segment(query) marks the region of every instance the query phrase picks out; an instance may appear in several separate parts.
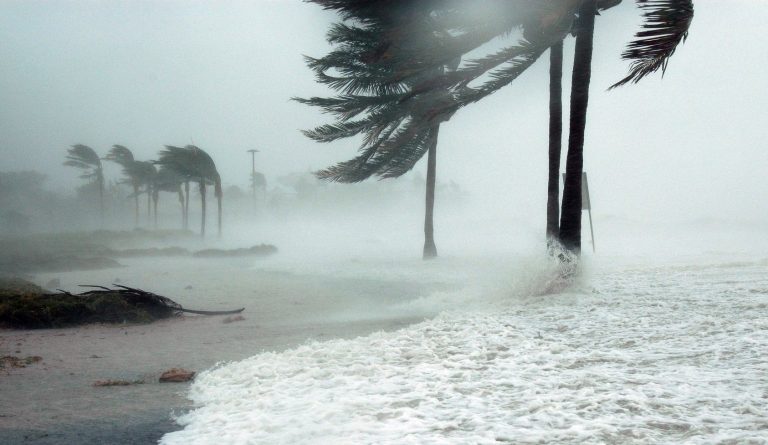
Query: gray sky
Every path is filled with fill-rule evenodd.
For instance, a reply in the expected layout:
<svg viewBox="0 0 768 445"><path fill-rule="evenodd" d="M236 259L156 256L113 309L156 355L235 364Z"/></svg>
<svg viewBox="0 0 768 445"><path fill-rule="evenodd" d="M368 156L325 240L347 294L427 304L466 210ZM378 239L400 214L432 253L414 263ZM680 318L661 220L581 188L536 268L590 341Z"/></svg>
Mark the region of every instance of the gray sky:
<svg viewBox="0 0 768 445"><path fill-rule="evenodd" d="M247 185L250 163L246 150L257 147L259 168L270 179L289 172L315 170L354 155L357 140L321 145L304 138L297 130L328 122L328 117L288 99L292 96L325 95L303 63L302 54L322 56L327 50L323 34L334 15L299 1L0 1L0 170L35 169L50 175L49 186L70 189L78 184L77 173L61 165L67 146L78 142L90 145L103 155L113 143L129 146L139 159L151 159L164 144L184 145L193 142L212 153L227 184ZM768 222L768 197L766 133L768 94L764 79L768 64L764 25L768 20L768 2L756 0L699 0L689 41L677 51L663 80L657 75L639 84L608 92L606 88L625 74L627 66L618 57L640 23L633 2L626 2L598 19L585 157L596 214L646 220L651 218L684 219L729 215L740 220ZM438 180L453 179L490 207L539 216L544 212L546 189L547 113L547 65L545 57L516 83L484 101L458 113L442 130L438 153Z"/></svg>

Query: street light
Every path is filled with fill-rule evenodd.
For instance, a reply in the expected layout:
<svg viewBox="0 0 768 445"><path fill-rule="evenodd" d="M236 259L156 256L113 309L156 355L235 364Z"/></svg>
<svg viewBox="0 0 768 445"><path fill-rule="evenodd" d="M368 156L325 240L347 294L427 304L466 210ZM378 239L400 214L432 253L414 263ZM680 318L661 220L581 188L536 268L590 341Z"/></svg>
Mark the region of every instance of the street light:
<svg viewBox="0 0 768 445"><path fill-rule="evenodd" d="M259 152L259 150L253 149L249 150L246 151L250 153L251 153L252 161L252 173L251 177L252 187L252 191L254 199L256 198L256 187L255 172L256 174L255 167L255 153Z"/></svg>

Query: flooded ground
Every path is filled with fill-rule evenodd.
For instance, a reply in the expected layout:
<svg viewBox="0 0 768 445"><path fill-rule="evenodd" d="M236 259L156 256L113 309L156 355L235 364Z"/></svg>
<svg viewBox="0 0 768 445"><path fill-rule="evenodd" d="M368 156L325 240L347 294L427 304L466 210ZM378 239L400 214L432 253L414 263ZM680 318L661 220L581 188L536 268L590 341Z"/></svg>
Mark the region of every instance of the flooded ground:
<svg viewBox="0 0 768 445"><path fill-rule="evenodd" d="M0 443L153 443L164 433L179 428L171 419L172 414L184 412L189 406L186 396L189 384L156 384L161 372L174 366L201 372L219 362L244 359L261 351L280 351L313 340L355 337L376 331L397 329L430 316L429 311L399 311L391 308L427 292L427 287L439 285L369 277L353 278L293 271L274 260L245 258L213 260L177 258L143 260L139 259L121 260L125 268L38 275L37 281L43 283L58 277L64 290L77 291L77 284L108 284L116 282L145 289L171 298L189 308L217 310L245 307L242 321L224 323L225 317L187 317L165 320L149 325L102 326L96 325L79 328L29 331L0 331L0 355L39 356L44 360L22 369L0 369ZM92 387L94 381L107 379L146 380L146 384L123 387Z"/></svg>
<svg viewBox="0 0 768 445"><path fill-rule="evenodd" d="M77 443L143 444L294 443L710 443L763 443L768 426L768 265L763 238L748 236L739 248L709 245L695 251L671 248L666 253L607 245L603 255L585 254L583 278L566 289L556 278L558 268L543 255L449 255L427 263L397 247L374 249L360 241L353 252L316 248L305 254L307 243L296 243L267 258L200 259L188 257L119 260L125 267L84 272L37 274L38 284L58 277L64 290L76 291L78 284L126 284L167 296L191 309L221 310L245 307L245 320L224 324L225 317L185 317L143 325L0 332L0 355L41 356L43 360L20 369L4 369L0 375L0 442L42 444ZM161 372L175 366L201 372L193 384L155 384ZM145 384L122 387L93 388L94 381L107 379L146 380Z"/></svg>
<svg viewBox="0 0 768 445"><path fill-rule="evenodd" d="M519 270L503 285L434 294L447 309L435 318L396 331L378 333L354 339L315 342L280 353L265 353L203 373L192 386L190 395L198 408L179 418L184 430L165 435L163 444L263 443L320 444L564 443L625 444L629 443L764 444L768 433L768 260L763 257L734 259L722 254L644 263L606 257L592 264L583 282L556 294L540 295L529 292L546 283L533 267Z"/></svg>

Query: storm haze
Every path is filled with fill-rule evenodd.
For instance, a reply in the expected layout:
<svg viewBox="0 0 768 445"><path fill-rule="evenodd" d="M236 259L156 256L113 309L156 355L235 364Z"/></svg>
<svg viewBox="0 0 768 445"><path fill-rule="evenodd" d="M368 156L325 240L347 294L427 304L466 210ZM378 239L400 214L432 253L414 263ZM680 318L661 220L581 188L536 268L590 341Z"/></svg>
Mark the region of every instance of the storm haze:
<svg viewBox="0 0 768 445"><path fill-rule="evenodd" d="M298 132L328 122L328 117L289 98L329 95L305 66L301 55L319 56L328 51L324 32L335 16L309 3L286 1L183 2L7 1L0 3L0 160L1 170L37 170L47 175L46 188L72 191L81 183L74 171L61 165L66 148L75 143L87 144L103 155L114 143L128 146L140 160L155 159L163 144L201 146L214 157L225 184L248 188L250 159L247 149L257 148L257 170L263 172L271 186L281 176L318 170L355 154L357 139L318 145ZM761 36L768 9L761 1L699 2L689 40L678 50L663 79L659 74L640 83L606 92L607 87L625 74L627 67L618 56L640 23L631 1L598 17L585 155L596 218L618 217L640 222L720 219L766 225L768 207L756 204L768 195L763 169L768 165L765 129L767 92L762 79L768 60ZM542 59L511 86L472 107L462 110L443 128L438 157L438 181L455 181L490 219L516 217L529 222L533 231L543 224L546 169L547 63ZM107 180L121 176L117 166L106 164ZM566 55L572 50L572 40L566 42ZM419 163L415 173L424 172L424 163ZM438 233L441 220L438 194Z"/></svg>

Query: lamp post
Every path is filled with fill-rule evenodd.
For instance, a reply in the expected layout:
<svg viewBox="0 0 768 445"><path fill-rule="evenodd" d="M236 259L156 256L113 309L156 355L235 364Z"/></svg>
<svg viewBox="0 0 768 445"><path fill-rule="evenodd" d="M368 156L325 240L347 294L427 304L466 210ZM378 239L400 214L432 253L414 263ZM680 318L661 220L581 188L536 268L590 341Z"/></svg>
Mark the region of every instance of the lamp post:
<svg viewBox="0 0 768 445"><path fill-rule="evenodd" d="M259 150L253 149L249 150L246 151L250 153L251 153L252 161L252 173L251 175L252 191L254 199L256 199L256 189L255 172L256 174L255 167L255 153L259 152Z"/></svg>

